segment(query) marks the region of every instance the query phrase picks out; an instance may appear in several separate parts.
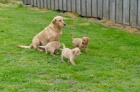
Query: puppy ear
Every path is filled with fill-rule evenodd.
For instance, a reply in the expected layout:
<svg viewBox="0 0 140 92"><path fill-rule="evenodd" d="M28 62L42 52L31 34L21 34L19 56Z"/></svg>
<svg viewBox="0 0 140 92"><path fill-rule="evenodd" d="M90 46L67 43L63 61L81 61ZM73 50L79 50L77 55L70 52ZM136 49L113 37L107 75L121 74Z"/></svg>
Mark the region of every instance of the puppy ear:
<svg viewBox="0 0 140 92"><path fill-rule="evenodd" d="M72 50L72 54L76 53L75 52L75 50Z"/></svg>
<svg viewBox="0 0 140 92"><path fill-rule="evenodd" d="M56 19L55 19L51 22L54 24L56 24Z"/></svg>

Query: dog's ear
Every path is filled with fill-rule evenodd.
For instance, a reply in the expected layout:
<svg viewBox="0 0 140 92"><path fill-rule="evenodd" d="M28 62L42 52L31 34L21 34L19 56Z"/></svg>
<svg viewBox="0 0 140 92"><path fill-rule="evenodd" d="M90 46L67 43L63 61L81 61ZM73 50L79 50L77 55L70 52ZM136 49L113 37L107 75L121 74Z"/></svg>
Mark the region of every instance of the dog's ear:
<svg viewBox="0 0 140 92"><path fill-rule="evenodd" d="M76 53L75 52L75 50L72 50L72 54Z"/></svg>
<svg viewBox="0 0 140 92"><path fill-rule="evenodd" d="M56 24L56 19L55 19L51 22L54 24Z"/></svg>

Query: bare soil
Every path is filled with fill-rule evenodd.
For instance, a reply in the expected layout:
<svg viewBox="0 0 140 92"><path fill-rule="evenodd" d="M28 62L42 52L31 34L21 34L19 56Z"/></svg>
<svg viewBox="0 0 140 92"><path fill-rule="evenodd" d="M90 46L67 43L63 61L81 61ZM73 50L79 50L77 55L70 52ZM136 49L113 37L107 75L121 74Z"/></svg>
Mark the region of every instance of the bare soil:
<svg viewBox="0 0 140 92"><path fill-rule="evenodd" d="M139 29L126 25L119 24L106 19L98 20L100 19L92 18L86 18L90 21L91 21L99 23L104 25L107 26L115 28L118 28L130 33L136 33L140 34L140 29ZM65 14L70 17L74 19L78 16L77 14L69 12L66 12ZM82 24L78 24L81 25L90 25L87 23L80 23Z"/></svg>
<svg viewBox="0 0 140 92"><path fill-rule="evenodd" d="M88 20L95 22L100 23L106 26L117 28L118 28L130 33L136 33L140 34L140 29L135 28L127 25L124 25L113 22L109 20L104 19L100 20L93 18L88 18Z"/></svg>

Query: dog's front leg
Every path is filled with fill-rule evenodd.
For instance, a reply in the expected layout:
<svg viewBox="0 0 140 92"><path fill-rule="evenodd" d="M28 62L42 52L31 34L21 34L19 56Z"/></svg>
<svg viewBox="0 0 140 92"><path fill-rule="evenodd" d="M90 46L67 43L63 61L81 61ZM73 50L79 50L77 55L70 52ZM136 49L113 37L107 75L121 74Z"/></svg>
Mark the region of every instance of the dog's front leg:
<svg viewBox="0 0 140 92"><path fill-rule="evenodd" d="M62 54L61 57L61 59L64 63L64 58Z"/></svg>
<svg viewBox="0 0 140 92"><path fill-rule="evenodd" d="M88 53L88 47L86 47L86 53Z"/></svg>
<svg viewBox="0 0 140 92"><path fill-rule="evenodd" d="M72 65L75 65L75 63L73 59L74 58L70 58L70 63L71 61Z"/></svg>

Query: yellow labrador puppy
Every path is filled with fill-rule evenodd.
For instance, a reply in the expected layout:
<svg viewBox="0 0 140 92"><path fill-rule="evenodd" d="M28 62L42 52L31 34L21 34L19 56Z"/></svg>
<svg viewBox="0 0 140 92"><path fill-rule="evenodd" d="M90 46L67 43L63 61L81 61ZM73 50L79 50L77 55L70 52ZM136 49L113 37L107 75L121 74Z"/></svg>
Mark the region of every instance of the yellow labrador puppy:
<svg viewBox="0 0 140 92"><path fill-rule="evenodd" d="M50 42L45 46L38 46L41 48L45 49L47 55L48 53L49 51L51 55L54 55L55 52L57 54L60 49L61 45L58 41L52 41L54 42Z"/></svg>
<svg viewBox="0 0 140 92"><path fill-rule="evenodd" d="M77 47L81 48L79 49L82 50L82 48L86 48L86 54L88 51L88 44L90 40L88 37L83 37L82 39L80 38L73 38L73 35L71 35L72 38L73 48Z"/></svg>
<svg viewBox="0 0 140 92"><path fill-rule="evenodd" d="M28 46L19 45L19 47L24 48L32 48L32 47L38 50L42 50L38 47L40 46L44 46L48 43L54 41L58 41L62 33L62 28L67 25L65 24L64 20L65 19L61 16L58 16L54 17L54 18L50 24L43 30L39 33L32 39L32 43Z"/></svg>
<svg viewBox="0 0 140 92"><path fill-rule="evenodd" d="M74 58L77 56L81 55L80 49L78 48L71 49L67 48L66 48L64 44L62 44L63 46L61 57L61 60L64 61L64 58L70 59L67 61L72 63L72 65L75 65Z"/></svg>

